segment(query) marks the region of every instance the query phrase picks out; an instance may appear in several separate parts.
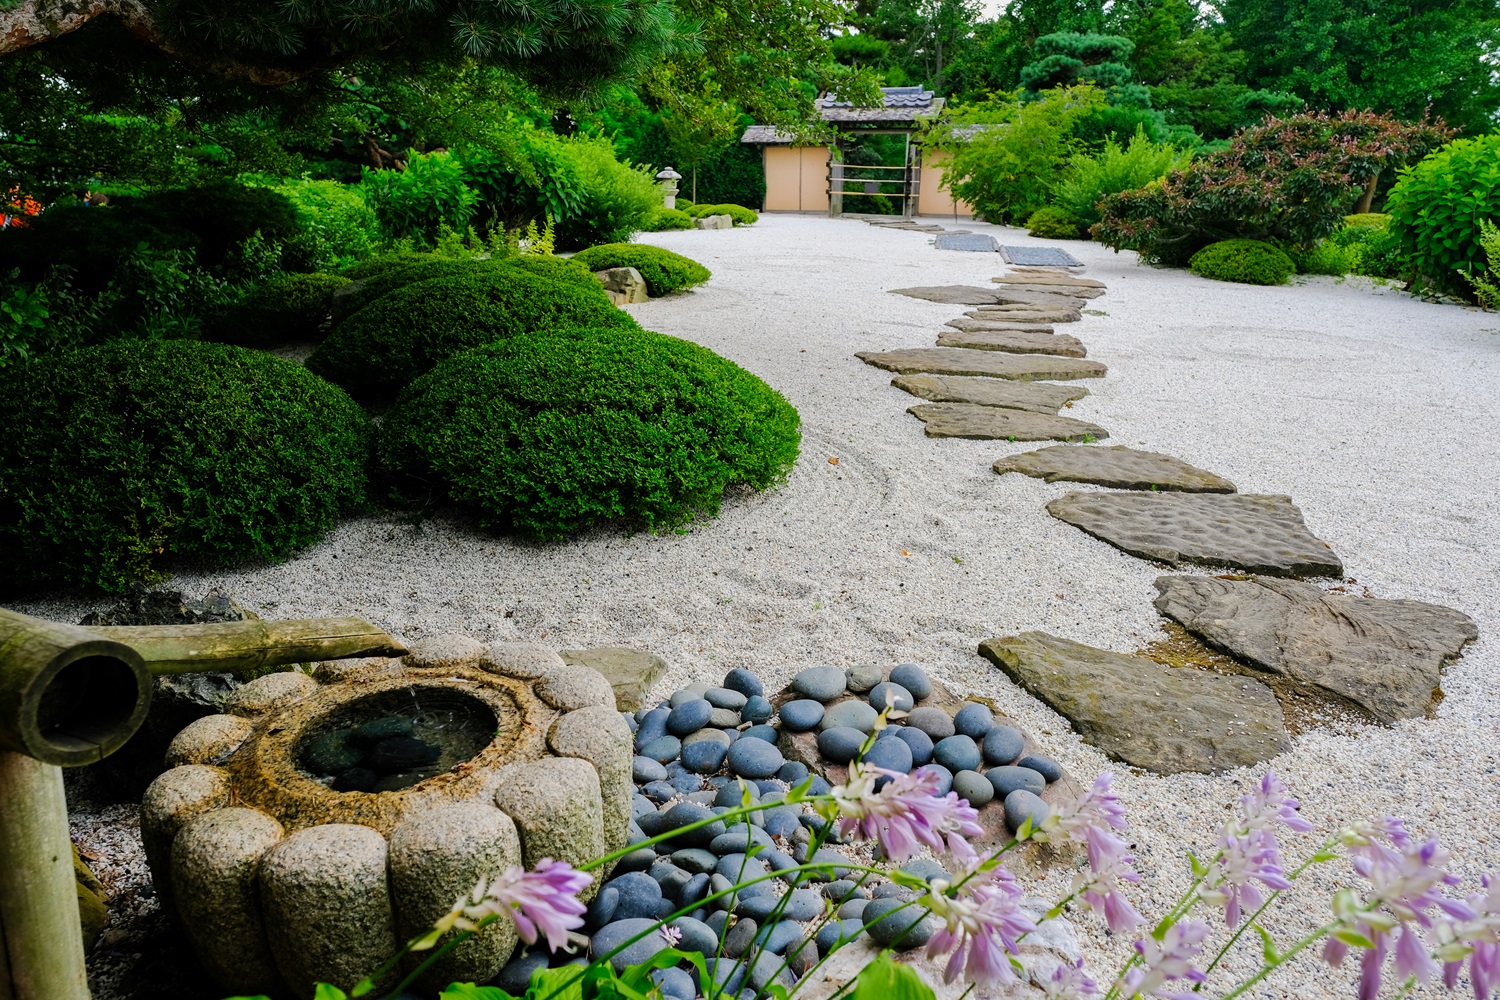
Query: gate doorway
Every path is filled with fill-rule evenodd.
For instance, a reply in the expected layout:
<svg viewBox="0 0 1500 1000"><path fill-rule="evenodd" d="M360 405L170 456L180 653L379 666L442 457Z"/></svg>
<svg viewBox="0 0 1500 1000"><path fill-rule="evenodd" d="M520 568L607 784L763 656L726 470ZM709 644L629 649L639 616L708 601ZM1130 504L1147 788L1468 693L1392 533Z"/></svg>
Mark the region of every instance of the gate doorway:
<svg viewBox="0 0 1500 1000"><path fill-rule="evenodd" d="M910 130L869 130L843 136L829 150L829 213L831 217L853 214L911 218L917 210L920 179L920 146L913 142Z"/></svg>

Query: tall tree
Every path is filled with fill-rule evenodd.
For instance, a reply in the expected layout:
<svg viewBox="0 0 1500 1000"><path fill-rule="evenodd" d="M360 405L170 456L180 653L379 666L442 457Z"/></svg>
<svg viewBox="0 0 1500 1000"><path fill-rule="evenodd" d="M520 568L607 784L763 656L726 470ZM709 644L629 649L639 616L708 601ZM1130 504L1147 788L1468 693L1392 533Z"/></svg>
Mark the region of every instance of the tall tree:
<svg viewBox="0 0 1500 1000"><path fill-rule="evenodd" d="M1225 23L1247 55L1250 75L1261 86L1291 91L1318 108L1368 108L1414 120L1429 110L1468 132L1493 129L1500 106L1500 83L1496 79L1495 60L1500 54L1500 7L1495 0L1223 0L1221 8Z"/></svg>

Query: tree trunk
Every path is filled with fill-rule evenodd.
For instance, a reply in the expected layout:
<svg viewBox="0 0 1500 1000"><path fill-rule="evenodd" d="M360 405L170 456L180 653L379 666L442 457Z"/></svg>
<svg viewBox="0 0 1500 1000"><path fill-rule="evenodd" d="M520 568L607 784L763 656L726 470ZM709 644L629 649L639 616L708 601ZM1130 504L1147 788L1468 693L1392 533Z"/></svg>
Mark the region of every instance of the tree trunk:
<svg viewBox="0 0 1500 1000"><path fill-rule="evenodd" d="M1355 214L1365 214L1371 211L1373 200L1377 190L1379 178L1379 172L1369 178L1355 210Z"/></svg>

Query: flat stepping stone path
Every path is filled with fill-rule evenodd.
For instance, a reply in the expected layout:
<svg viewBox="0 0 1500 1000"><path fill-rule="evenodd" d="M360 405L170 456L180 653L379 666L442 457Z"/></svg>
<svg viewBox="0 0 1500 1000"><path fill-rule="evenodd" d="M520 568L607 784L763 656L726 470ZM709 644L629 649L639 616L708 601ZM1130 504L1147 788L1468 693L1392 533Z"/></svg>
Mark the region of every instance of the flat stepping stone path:
<svg viewBox="0 0 1500 1000"><path fill-rule="evenodd" d="M938 236L934 242L935 248L941 250L947 250L977 252L998 252L998 242L990 235L967 233L968 234L946 233Z"/></svg>
<svg viewBox="0 0 1500 1000"><path fill-rule="evenodd" d="M1066 404L1088 395L1088 390L1080 386L986 378L920 374L900 376L892 380L892 385L916 396L935 402L957 402L1055 414Z"/></svg>
<svg viewBox="0 0 1500 1000"><path fill-rule="evenodd" d="M1002 245L999 250L1004 260L1009 264L1048 267L1058 266L1065 267L1082 267L1083 263L1061 248L1028 246L1008 246Z"/></svg>
<svg viewBox="0 0 1500 1000"><path fill-rule="evenodd" d="M1055 516L1135 556L1177 566L1182 564L1223 565L1274 576L1343 576L1342 563L1327 544L1308 532L1299 509L1284 495L1135 492L1074 492L1046 504L1047 511Z"/></svg>
<svg viewBox="0 0 1500 1000"><path fill-rule="evenodd" d="M1046 440L1078 441L1107 438L1108 432L1103 428L1088 422L1050 414L964 403L928 403L911 406L907 411L924 422L926 435L930 437L955 437L972 439L1029 441Z"/></svg>
<svg viewBox="0 0 1500 1000"><path fill-rule="evenodd" d="M1017 269L1008 274L991 278L993 282L1003 284L1057 285L1072 288L1087 288L1103 290L1107 287L1103 282L1061 271L1030 269Z"/></svg>
<svg viewBox="0 0 1500 1000"><path fill-rule="evenodd" d="M1160 490L1205 493L1235 493L1237 488L1229 480L1167 455L1120 446L1098 447L1053 446L1025 453L1003 457L992 463L995 473L1018 472L1050 483L1061 481L1089 483L1121 490Z"/></svg>
<svg viewBox="0 0 1500 1000"><path fill-rule="evenodd" d="M987 376L1014 380L1055 379L1065 380L1104 377L1108 368L1096 361L1040 355L1011 355L1003 352L934 347L902 349L884 352L859 352L855 355L867 364L902 374L921 373L966 376Z"/></svg>
<svg viewBox="0 0 1500 1000"><path fill-rule="evenodd" d="M1081 311L1071 307L1036 307L1023 304L983 306L965 313L967 318L996 321L1051 323L1077 322L1081 320Z"/></svg>
<svg viewBox="0 0 1500 1000"><path fill-rule="evenodd" d="M1005 318L973 318L965 316L946 321L945 326L958 330L969 331L1018 330L1049 334L1055 332L1052 324L1044 322L1017 320Z"/></svg>
<svg viewBox="0 0 1500 1000"><path fill-rule="evenodd" d="M964 348L1020 354L1041 354L1080 358L1087 354L1082 342L1071 336L1052 333L1050 327L1035 328L989 329L940 331L937 341L938 347Z"/></svg>
<svg viewBox="0 0 1500 1000"><path fill-rule="evenodd" d="M984 640L978 651L1022 687L1069 720L1081 737L1111 757L1159 774L1218 772L1265 761L1291 748L1280 705L1269 687L1251 678L1169 667L1144 657L1111 652L1039 632L1028 632L1012 637Z"/></svg>
<svg viewBox="0 0 1500 1000"><path fill-rule="evenodd" d="M1003 291L1019 293L1037 293L1051 295L1066 295L1074 298L1089 299L1097 298L1105 294L1106 290L1100 287L1073 285L1062 285L1042 283L1002 282L998 278L990 279L998 283Z"/></svg>
<svg viewBox="0 0 1500 1000"><path fill-rule="evenodd" d="M946 286L917 286L890 290L890 294L898 294L939 303L977 306L1010 304L1060 308L1074 308L1081 302L1080 298L1054 290L1029 290L1023 291L965 285L950 285Z"/></svg>
<svg viewBox="0 0 1500 1000"><path fill-rule="evenodd" d="M1164 576L1157 579L1156 610L1179 623L1204 642L1254 666L1353 701L1383 723L1424 716L1432 705L1443 665L1479 636L1473 619L1453 609L1417 601L1364 598L1328 592L1308 583L1257 577L1239 581L1194 576Z"/></svg>

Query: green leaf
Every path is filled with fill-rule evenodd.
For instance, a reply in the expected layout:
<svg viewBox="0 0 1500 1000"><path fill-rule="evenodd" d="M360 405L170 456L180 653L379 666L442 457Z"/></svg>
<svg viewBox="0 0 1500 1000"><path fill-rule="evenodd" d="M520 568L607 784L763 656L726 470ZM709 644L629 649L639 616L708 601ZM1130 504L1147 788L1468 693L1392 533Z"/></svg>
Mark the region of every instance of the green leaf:
<svg viewBox="0 0 1500 1000"><path fill-rule="evenodd" d="M500 988L491 986L478 986L473 983L453 983L439 994L439 1000L516 1000L512 996Z"/></svg>
<svg viewBox="0 0 1500 1000"><path fill-rule="evenodd" d="M1333 936L1340 941L1351 946L1369 950L1375 947L1374 942L1367 937L1351 930L1345 929L1333 931Z"/></svg>
<svg viewBox="0 0 1500 1000"><path fill-rule="evenodd" d="M1280 957L1270 933L1259 925L1252 925L1254 929L1262 939L1263 951L1263 958L1268 965L1274 965L1278 962Z"/></svg>
<svg viewBox="0 0 1500 1000"><path fill-rule="evenodd" d="M574 966L566 966L555 969L539 969L534 972L524 1000L538 1000L545 997L555 1000L583 1000L583 984L585 968Z"/></svg>
<svg viewBox="0 0 1500 1000"><path fill-rule="evenodd" d="M935 1000L935 994L912 968L893 962L888 954L882 953L859 973L849 1000Z"/></svg>
<svg viewBox="0 0 1500 1000"><path fill-rule="evenodd" d="M348 1000L348 995L341 989L326 983L318 983L315 988L314 1000Z"/></svg>

